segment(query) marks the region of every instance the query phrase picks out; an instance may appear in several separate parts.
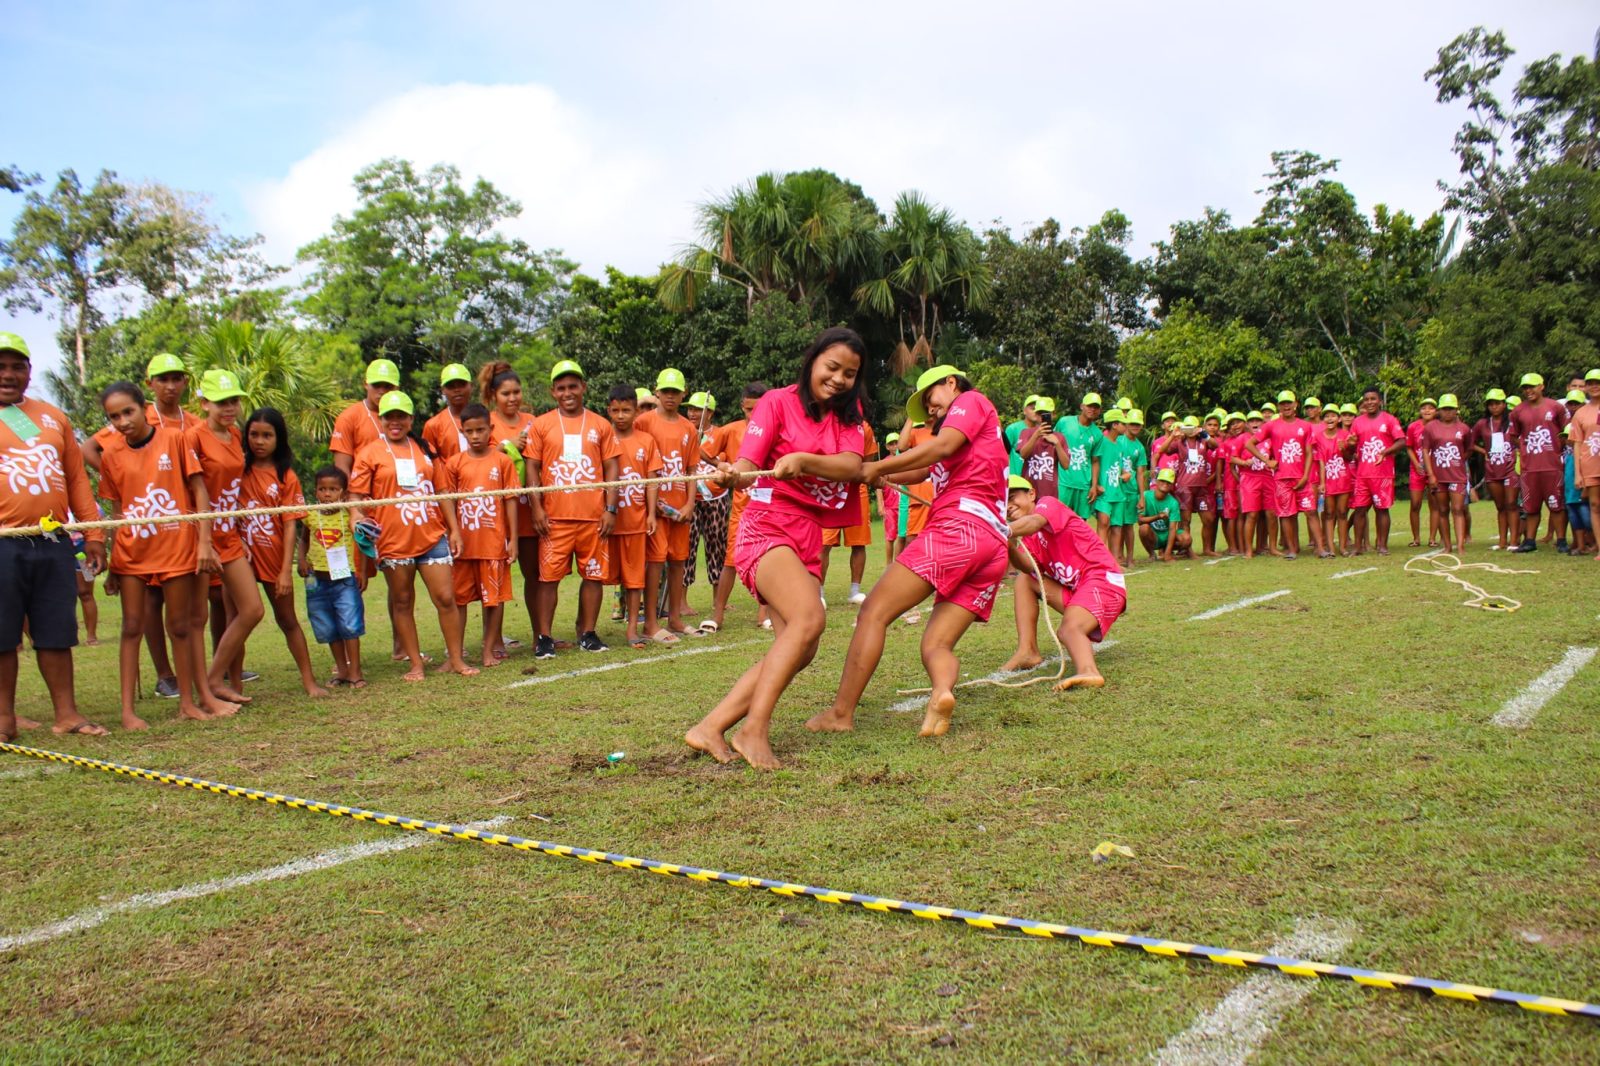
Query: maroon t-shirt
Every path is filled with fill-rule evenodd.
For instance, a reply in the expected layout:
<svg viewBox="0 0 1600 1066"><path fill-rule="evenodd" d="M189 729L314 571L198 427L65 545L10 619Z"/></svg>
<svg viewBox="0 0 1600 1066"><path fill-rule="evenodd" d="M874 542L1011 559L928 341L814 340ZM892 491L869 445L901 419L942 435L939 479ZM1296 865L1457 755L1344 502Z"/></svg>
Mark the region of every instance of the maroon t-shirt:
<svg viewBox="0 0 1600 1066"><path fill-rule="evenodd" d="M1486 478L1497 481L1513 476L1515 472L1517 444L1515 426L1508 413L1502 421L1495 421L1488 417L1480 418L1473 428L1473 441L1486 452L1485 469Z"/></svg>
<svg viewBox="0 0 1600 1066"><path fill-rule="evenodd" d="M1563 472L1562 438L1569 417L1563 404L1547 397L1537 402L1525 402L1514 411L1512 418L1516 430L1522 458L1522 472Z"/></svg>
<svg viewBox="0 0 1600 1066"><path fill-rule="evenodd" d="M1449 423L1436 419L1427 424L1423 431L1421 445L1425 449L1432 467L1435 479L1439 483L1465 483L1468 479L1467 456L1471 443L1471 431L1464 422L1458 420Z"/></svg>
<svg viewBox="0 0 1600 1066"><path fill-rule="evenodd" d="M1017 450L1023 459L1023 476L1032 484L1035 494L1041 499L1058 497L1058 456L1054 446L1045 436L1054 434L1049 424L1026 429L1019 439Z"/></svg>

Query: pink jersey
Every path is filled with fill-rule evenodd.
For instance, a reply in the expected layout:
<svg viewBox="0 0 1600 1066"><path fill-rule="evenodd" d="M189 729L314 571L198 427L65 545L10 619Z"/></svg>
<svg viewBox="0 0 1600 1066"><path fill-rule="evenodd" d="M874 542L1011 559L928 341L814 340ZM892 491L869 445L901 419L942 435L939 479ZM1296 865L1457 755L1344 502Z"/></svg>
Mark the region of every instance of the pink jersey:
<svg viewBox="0 0 1600 1066"><path fill-rule="evenodd" d="M1231 460L1244 454L1242 450L1243 435L1225 437L1219 443L1216 460L1223 465L1224 488L1232 490L1237 489L1239 478L1239 469Z"/></svg>
<svg viewBox="0 0 1600 1066"><path fill-rule="evenodd" d="M1407 448L1418 457L1413 465L1414 474L1419 478L1424 477L1421 456L1423 444L1423 435L1427 424L1422 419L1417 419L1407 426L1405 435Z"/></svg>
<svg viewBox="0 0 1600 1066"><path fill-rule="evenodd" d="M865 446L863 425L846 426L830 411L819 422L808 418L794 385L764 393L750 419L737 457L754 463L758 469L768 469L781 457L794 452L829 455L851 452L864 455ZM750 486L748 508L752 510L770 509L775 512L811 519L823 528L847 528L861 523L860 495L855 485L806 476L784 482L761 476Z"/></svg>
<svg viewBox="0 0 1600 1066"><path fill-rule="evenodd" d="M1157 472L1164 469L1178 469L1182 458L1179 452L1166 453L1162 451L1168 438L1164 435L1155 439L1151 446L1152 461Z"/></svg>
<svg viewBox="0 0 1600 1066"><path fill-rule="evenodd" d="M955 397L941 422L940 431L955 429L967 440L952 456L933 465L928 476L935 493L929 516L930 524L946 520L956 520L980 524L1003 539L1009 535L1004 516L1008 467L1008 457L996 410L987 398L975 390L968 390Z"/></svg>
<svg viewBox="0 0 1600 1066"><path fill-rule="evenodd" d="M1044 530L1022 539L1021 543L1038 563L1042 574L1069 590L1075 590L1082 580L1109 580L1120 587L1125 587L1122 573L1113 556L1090 526L1059 500L1044 498L1037 501L1036 512L1047 519Z"/></svg>
<svg viewBox="0 0 1600 1066"><path fill-rule="evenodd" d="M1465 483L1469 479L1467 463L1467 457L1472 445L1472 430L1466 423L1458 419L1450 424L1437 419L1427 425L1422 436L1422 445L1432 466L1435 479L1438 483Z"/></svg>
<svg viewBox="0 0 1600 1066"><path fill-rule="evenodd" d="M1286 419L1278 418L1264 424L1256 436L1257 443L1266 445L1265 450L1278 464L1273 476L1278 481L1297 481L1306 473L1308 456L1311 445L1312 426L1300 418Z"/></svg>
<svg viewBox="0 0 1600 1066"><path fill-rule="evenodd" d="M1329 495L1341 495L1350 493L1353 483L1353 469L1345 456L1345 443L1354 434L1340 427L1331 438L1324 432L1317 433L1314 438L1317 461L1322 464L1323 491Z"/></svg>
<svg viewBox="0 0 1600 1066"><path fill-rule="evenodd" d="M1384 455L1385 451L1404 438L1404 433L1397 419L1388 412L1381 411L1374 416L1360 415L1353 421L1352 428L1357 440L1357 456L1356 475L1364 477L1384 477L1393 478L1395 469L1394 454Z"/></svg>

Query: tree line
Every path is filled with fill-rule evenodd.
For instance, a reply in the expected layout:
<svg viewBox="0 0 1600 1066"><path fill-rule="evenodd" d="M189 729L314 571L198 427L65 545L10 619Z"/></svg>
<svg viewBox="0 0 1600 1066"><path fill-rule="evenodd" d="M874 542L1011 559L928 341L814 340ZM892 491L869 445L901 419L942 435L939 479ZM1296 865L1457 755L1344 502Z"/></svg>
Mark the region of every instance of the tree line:
<svg viewBox="0 0 1600 1066"><path fill-rule="evenodd" d="M1218 209L1176 223L1146 258L1130 254L1132 222L1116 208L1072 229L1052 219L1020 234L1000 224L979 232L922 192L906 190L885 208L846 178L824 170L763 174L699 206L691 240L653 275L584 276L559 250L535 248L504 233L522 207L484 178L467 184L454 166L382 159L354 176L357 207L297 253L301 281L260 257L260 238L223 234L202 197L154 183L131 185L106 170L87 183L66 169L52 183L13 167L0 170L0 188L23 199L10 235L0 243L0 292L8 309L51 310L65 359L50 385L82 428L100 424L93 396L109 380L138 377L152 353L180 351L197 370L222 365L240 372L252 401L281 407L306 452L319 450L340 404L358 393L363 365L379 356L397 362L421 411L437 408L436 367L506 358L536 384L558 357L579 359L594 381L645 383L670 364L730 406L748 380L787 381L795 355L822 326L848 324L869 340L875 421L892 428L918 370L939 361L958 363L1009 413L1031 392L1074 399L1090 389L1130 395L1145 409L1257 405L1284 386L1341 400L1376 382L1403 413L1435 390L1474 395L1532 369L1558 381L1600 363L1600 37L1587 55L1545 57L1524 66L1507 101L1496 94L1514 53L1504 34L1477 27L1449 42L1424 76L1440 104L1464 113L1454 144L1459 173L1440 181L1441 208L1424 219L1358 198L1338 177L1338 162L1301 148L1271 153L1255 218L1240 223Z"/></svg>

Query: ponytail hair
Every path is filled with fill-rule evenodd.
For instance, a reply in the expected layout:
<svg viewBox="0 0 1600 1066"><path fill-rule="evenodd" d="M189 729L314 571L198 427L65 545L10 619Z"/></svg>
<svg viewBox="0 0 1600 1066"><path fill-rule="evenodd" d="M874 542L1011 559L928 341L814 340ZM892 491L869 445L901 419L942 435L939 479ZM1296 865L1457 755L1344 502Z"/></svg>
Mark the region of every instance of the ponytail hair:
<svg viewBox="0 0 1600 1066"><path fill-rule="evenodd" d="M478 380L484 405L492 409L495 405L494 398L500 386L509 380L522 384L520 377L508 362L502 360L489 362L482 366L478 374Z"/></svg>

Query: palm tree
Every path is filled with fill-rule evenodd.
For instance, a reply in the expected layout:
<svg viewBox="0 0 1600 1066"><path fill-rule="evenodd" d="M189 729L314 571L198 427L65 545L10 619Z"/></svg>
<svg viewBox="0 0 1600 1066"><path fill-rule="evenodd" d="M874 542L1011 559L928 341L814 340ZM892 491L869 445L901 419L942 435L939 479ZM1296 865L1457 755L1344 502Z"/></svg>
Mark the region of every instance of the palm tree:
<svg viewBox="0 0 1600 1066"><path fill-rule="evenodd" d="M272 406L281 412L291 433L305 441L326 441L343 401L332 381L322 374L314 373L313 354L300 335L291 330L279 328L260 330L252 323L222 319L198 336L187 352L191 370L197 378L208 369L224 369L236 374L245 393L243 402L246 412L260 406Z"/></svg>
<svg viewBox="0 0 1600 1066"><path fill-rule="evenodd" d="M859 286L855 294L860 305L886 316L897 313L902 338L890 363L897 375L916 363L933 363L933 342L937 339L946 310L982 307L990 289L990 276L980 239L946 208L937 207L915 190L900 194L891 223L883 235L883 273ZM908 348L905 339L908 323L913 342Z"/></svg>

